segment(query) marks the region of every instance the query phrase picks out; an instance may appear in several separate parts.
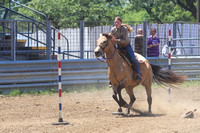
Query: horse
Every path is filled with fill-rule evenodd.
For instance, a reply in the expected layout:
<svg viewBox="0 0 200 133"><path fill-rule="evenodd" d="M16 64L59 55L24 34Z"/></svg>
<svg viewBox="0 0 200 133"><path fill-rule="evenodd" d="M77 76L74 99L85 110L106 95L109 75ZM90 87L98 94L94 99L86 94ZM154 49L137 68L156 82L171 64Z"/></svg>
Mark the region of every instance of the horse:
<svg viewBox="0 0 200 133"><path fill-rule="evenodd" d="M108 73L109 79L112 85L113 93L113 98L117 103L119 105L118 112L122 112L122 107L126 108L126 115L130 114L130 110L132 106L136 99L133 92L133 88L141 84L146 90L148 106L148 113L152 113L151 109L152 101L152 90L151 85L152 87L152 82L154 81L159 84L164 84L164 85L181 83L185 81L186 77L187 76L183 76L179 75L172 71L167 69L163 69L161 66L157 65L150 64L148 60L145 57L143 63L139 63L139 65L142 75L142 79L140 83L136 82L136 77L137 73L136 70L133 70L131 64L126 61L125 59L116 48L116 45L111 41L112 37L113 36L108 33L103 33L105 34L100 34L100 36L98 40L97 41L97 46L94 51L95 55L97 58L101 56L105 59L108 64ZM130 96L130 101L128 105L124 99L123 99L121 95L121 91L124 87L126 91L126 93ZM106 59L105 57L106 54Z"/></svg>

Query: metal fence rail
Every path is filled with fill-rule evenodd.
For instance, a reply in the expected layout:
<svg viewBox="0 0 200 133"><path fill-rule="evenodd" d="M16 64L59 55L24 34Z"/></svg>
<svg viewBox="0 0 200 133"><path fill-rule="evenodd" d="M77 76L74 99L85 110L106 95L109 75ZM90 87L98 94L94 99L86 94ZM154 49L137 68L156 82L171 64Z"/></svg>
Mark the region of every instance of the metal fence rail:
<svg viewBox="0 0 200 133"><path fill-rule="evenodd" d="M57 41L57 34L58 30L51 26L50 21L46 24L42 23L32 20L0 20L0 60L14 60L44 60L55 59L58 51ZM129 34L129 38L133 49L135 50L135 39L137 34L136 30L140 28L143 29L143 55L146 56L146 51L147 39L150 34L151 28L157 28L157 35L160 39L159 50L160 56L158 57L163 57L162 50L164 45L166 45L168 36L169 29L172 30L172 45L174 49L180 50L180 54L172 56L180 56L185 55L189 56L200 55L200 48L199 44L200 36L199 24L191 24L187 22L175 22L172 24L161 24L157 23L153 24L146 22L125 22L129 25L136 31ZM96 42L99 37L99 33L109 32L113 26L113 22L102 22L100 26L98 22L92 22L79 21L75 22L66 22L66 26L69 23L78 24L74 27L70 27L65 29L60 29L61 35L61 52L63 55L63 59L94 59L95 57L94 52L93 52L96 46Z"/></svg>
<svg viewBox="0 0 200 133"><path fill-rule="evenodd" d="M155 28L157 30L156 34L159 38L160 40L159 49L159 53L160 53L159 57L163 57L162 51L163 47L167 44L167 39L169 35L169 30L173 31L172 32L171 34L172 40L172 46L180 50L181 54L175 55L178 56L186 55L189 56L200 55L200 48L199 43L200 35L199 24L196 23L184 22L165 23L165 24L161 23L139 22L133 22L129 21L131 22L123 22L131 26L135 32L133 32L129 34L130 44L131 44L133 49L135 50L135 39L137 34L137 30L139 29L143 29L143 55L146 56L146 51L147 39L150 35L150 32L151 28ZM59 30L65 35L66 35L69 40L69 44L70 44L69 50L66 50L66 49L65 45L60 45L62 46L63 54L63 58L66 59L91 59L95 58L93 51L94 50L96 46L96 42L99 37L100 32L101 33L110 32L112 27L113 27L113 22L101 22L101 24L98 23L94 21L81 21L79 22L73 22L77 24L77 25L78 26ZM72 22L70 22L66 22L66 25L70 23Z"/></svg>
<svg viewBox="0 0 200 133"><path fill-rule="evenodd" d="M57 88L57 83L58 79L57 72L57 61L49 60L44 60L42 61L8 61L0 62L0 90L10 89L15 88L25 88L29 89L34 88L43 88L43 89L51 87L52 88ZM63 86L75 85L98 84L108 84L107 66L108 67L106 63L103 63L95 59L81 60L62 60L62 82ZM181 74L188 75L188 80L200 80L200 57L181 57L177 58L172 58L172 65L171 69ZM168 68L168 58L148 58L151 64L156 64Z"/></svg>

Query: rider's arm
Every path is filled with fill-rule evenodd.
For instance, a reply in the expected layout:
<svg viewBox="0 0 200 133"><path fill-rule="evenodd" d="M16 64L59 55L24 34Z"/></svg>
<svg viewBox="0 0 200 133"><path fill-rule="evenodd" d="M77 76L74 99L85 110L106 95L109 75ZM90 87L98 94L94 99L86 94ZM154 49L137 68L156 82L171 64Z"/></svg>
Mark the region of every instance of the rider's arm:
<svg viewBox="0 0 200 133"><path fill-rule="evenodd" d="M112 28L111 31L111 35L113 35L115 37L116 41L116 43L122 47L128 45L130 42L128 36L128 29L124 27L120 27L122 28L118 30L116 28Z"/></svg>
<svg viewBox="0 0 200 133"><path fill-rule="evenodd" d="M117 44L123 46L125 46L129 44L130 42L128 36L128 29L127 28L123 28L121 31L121 37L119 38L117 38Z"/></svg>

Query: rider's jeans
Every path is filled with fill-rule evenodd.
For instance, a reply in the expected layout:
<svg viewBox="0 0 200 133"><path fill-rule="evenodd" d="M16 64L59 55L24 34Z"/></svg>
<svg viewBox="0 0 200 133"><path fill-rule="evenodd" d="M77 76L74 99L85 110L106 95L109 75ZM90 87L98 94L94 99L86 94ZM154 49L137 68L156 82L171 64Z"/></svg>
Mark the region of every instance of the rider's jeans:
<svg viewBox="0 0 200 133"><path fill-rule="evenodd" d="M134 52L130 44L126 46L119 49L126 50L127 51L129 60L130 60L131 64L134 64L136 66L136 70L139 75L140 73L140 68L137 60L136 59Z"/></svg>

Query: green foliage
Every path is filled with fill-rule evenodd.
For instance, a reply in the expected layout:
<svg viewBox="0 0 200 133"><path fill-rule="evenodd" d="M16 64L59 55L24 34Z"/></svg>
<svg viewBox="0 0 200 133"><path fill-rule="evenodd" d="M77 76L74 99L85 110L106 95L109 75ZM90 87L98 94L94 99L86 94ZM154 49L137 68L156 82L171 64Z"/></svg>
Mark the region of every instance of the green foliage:
<svg viewBox="0 0 200 133"><path fill-rule="evenodd" d="M45 95L49 95L57 92L53 89L49 90L47 90L41 91L41 89L38 93L38 94Z"/></svg>
<svg viewBox="0 0 200 133"><path fill-rule="evenodd" d="M199 87L200 86L200 82L198 81L187 81L183 83L182 82L181 87L185 88L194 87Z"/></svg>
<svg viewBox="0 0 200 133"><path fill-rule="evenodd" d="M151 21L164 22L184 21L195 21L194 13L191 12L194 10L189 10L193 5L195 1L190 1L192 5L188 5L187 2L183 1L184 0L179 0L180 2L178 2L174 0L148 0L150 1L142 0L129 0L131 9L138 10L136 11L144 10L148 13L150 22ZM179 3L181 2L181 4ZM181 6L182 5L184 6ZM183 8L184 7L186 8Z"/></svg>
<svg viewBox="0 0 200 133"><path fill-rule="evenodd" d="M94 85L84 85L67 87L63 87L62 93L64 94L65 93L77 93L88 92L92 91L103 90L109 89L107 83L106 85L102 85L98 86ZM8 94L6 95L10 96L14 96L27 95L50 95L55 93L59 93L53 89L49 90L42 90L36 91L32 90L28 91L24 91L19 89L15 89L13 90ZM185 81L184 83L176 85L174 85L175 87L180 89L185 88L196 87L200 86L200 82L198 81ZM152 88L159 88L164 87L164 88L168 86L159 85L155 83L153 83L152 86ZM145 88L141 85L140 85L135 88L136 89L143 89ZM1 95L5 95L1 90L0 93ZM173 87L172 88L173 90Z"/></svg>
<svg viewBox="0 0 200 133"><path fill-rule="evenodd" d="M27 95L50 95L56 93L57 93L59 92L54 89L42 90L23 89L13 89L12 91L7 94L6 94L2 91L0 91L0 95L14 96ZM64 94L65 93L70 93L79 92L77 93L92 91L101 90L108 89L108 86L106 85L97 85L99 86L93 85L83 85L79 86L63 87L62 93Z"/></svg>
<svg viewBox="0 0 200 133"><path fill-rule="evenodd" d="M24 93L22 92L24 91L22 91L18 89L15 89L11 91L8 95L9 96L18 96Z"/></svg>
<svg viewBox="0 0 200 133"><path fill-rule="evenodd" d="M49 95L57 92L53 89L49 90L41 90L37 91L31 90L28 91L24 90L20 89L22 90L18 89L13 89L10 93L6 94L9 96L13 96L28 95ZM3 92L0 92L0 94L3 94Z"/></svg>
<svg viewBox="0 0 200 133"><path fill-rule="evenodd" d="M116 16L121 16L122 12L118 6L112 8L111 9L109 4L108 6L105 0L96 0L92 1L88 0L42 0L32 0L32 2L27 6L29 7L37 10L47 15L48 18L52 23L55 27L59 29L61 26L62 28L69 27L75 27L79 25L78 21L82 20L89 21L113 21L115 15ZM25 8L21 8L20 10L19 8L19 12L27 15L28 16L33 17L38 20L45 20L44 17L36 15L34 12L26 10Z"/></svg>
<svg viewBox="0 0 200 133"><path fill-rule="evenodd" d="M132 10L134 11L130 11L124 14L123 17L123 21L145 21L149 19L149 15L145 12L147 11L141 11L143 10L136 12L138 11Z"/></svg>
<svg viewBox="0 0 200 133"><path fill-rule="evenodd" d="M78 92L76 93L86 92L99 90L103 90L108 89L108 85L97 85L99 86L93 85L83 85L79 86L75 86L67 87L63 87L63 93L71 93Z"/></svg>
<svg viewBox="0 0 200 133"><path fill-rule="evenodd" d="M194 22L196 17L196 0L137 0L92 0L94 1L86 0L20 0L20 3L25 4L29 7L45 14L51 22L53 26L58 29L62 28L75 27L79 27L80 20L89 21L94 21L99 23L93 24L91 22L90 26L102 25L106 25L101 21L112 22L116 16L122 17L123 21L146 21L163 22L186 21L190 21ZM29 10L25 8L21 8L15 7L21 13L40 21L45 22L46 20L44 16ZM20 17L16 15L14 15L10 18L15 19Z"/></svg>
<svg viewBox="0 0 200 133"><path fill-rule="evenodd" d="M151 20L157 19L162 22L166 22L183 21L195 21L194 17L193 17L191 12L187 11L171 1L172 2L164 0L163 0L159 0L153 5L155 6L151 9L152 13L150 16L151 18Z"/></svg>
<svg viewBox="0 0 200 133"><path fill-rule="evenodd" d="M2 91L0 91L0 95L3 95L5 93Z"/></svg>
<svg viewBox="0 0 200 133"><path fill-rule="evenodd" d="M8 7L9 5L9 0L4 0L4 2L3 6L4 6Z"/></svg>

